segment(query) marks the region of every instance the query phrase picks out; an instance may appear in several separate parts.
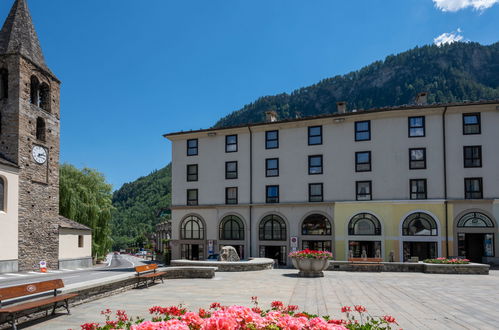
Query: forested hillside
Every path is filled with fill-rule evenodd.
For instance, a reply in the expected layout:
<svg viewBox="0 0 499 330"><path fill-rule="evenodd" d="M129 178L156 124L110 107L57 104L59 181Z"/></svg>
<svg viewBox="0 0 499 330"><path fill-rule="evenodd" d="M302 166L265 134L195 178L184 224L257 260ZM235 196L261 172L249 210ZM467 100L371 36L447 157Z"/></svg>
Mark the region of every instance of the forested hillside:
<svg viewBox="0 0 499 330"><path fill-rule="evenodd" d="M347 101L349 109L367 109L375 107L393 106L412 103L416 94L423 91L429 92L429 103L435 103L487 99L499 99L499 42L489 46L483 46L477 43L455 43L450 45L418 47L400 54L388 56L385 60L376 62L357 71L341 76L326 79L312 86L301 88L291 93L263 97L218 121L215 126L221 127L259 122L264 121L265 111L272 110L277 112L280 119L294 118L298 115L302 117L336 112L336 101ZM171 168L168 166L124 186L114 193L113 204L116 209L113 215L113 239L121 246L142 238L145 233L150 232L159 220L156 216L157 211L170 205L171 197Z"/></svg>
<svg viewBox="0 0 499 330"><path fill-rule="evenodd" d="M314 85L298 89L290 94L282 94L274 96L265 96L218 121L215 126L220 127L259 122L263 121L266 111L273 110L277 112L280 119L326 114L336 112L336 101L348 101L348 109L365 109L413 103L416 93L424 91L429 92L429 103L435 103L499 98L499 42L489 46L483 46L477 43L455 43L439 47L434 45L415 48L397 55L390 55L383 61L377 61L357 71L341 76L326 79Z"/></svg>
<svg viewBox="0 0 499 330"><path fill-rule="evenodd" d="M163 220L158 214L161 210L169 206L171 202L171 166L169 165L162 169L155 171L148 175L140 178L133 182L124 184L120 189L114 192L113 197L113 204L116 210L113 212L112 229L115 249L131 245L138 241L142 242L144 236L153 231L155 225Z"/></svg>

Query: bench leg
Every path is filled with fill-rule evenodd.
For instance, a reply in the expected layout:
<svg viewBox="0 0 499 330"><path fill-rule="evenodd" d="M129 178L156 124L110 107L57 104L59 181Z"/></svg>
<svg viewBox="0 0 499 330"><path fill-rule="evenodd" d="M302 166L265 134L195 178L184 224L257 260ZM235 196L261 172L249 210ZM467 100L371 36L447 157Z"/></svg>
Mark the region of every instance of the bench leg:
<svg viewBox="0 0 499 330"><path fill-rule="evenodd" d="M16 321L17 318L15 313L11 314L11 322L10 322L12 326L12 328L13 330L17 330L17 326Z"/></svg>
<svg viewBox="0 0 499 330"><path fill-rule="evenodd" d="M163 285L164 281L163 274L160 278Z"/></svg>
<svg viewBox="0 0 499 330"><path fill-rule="evenodd" d="M55 315L55 314L57 307L57 303L54 303L54 304L51 315Z"/></svg>
<svg viewBox="0 0 499 330"><path fill-rule="evenodd" d="M65 306L64 306L67 311L68 315L72 315L71 314L69 306L69 300L65 300Z"/></svg>

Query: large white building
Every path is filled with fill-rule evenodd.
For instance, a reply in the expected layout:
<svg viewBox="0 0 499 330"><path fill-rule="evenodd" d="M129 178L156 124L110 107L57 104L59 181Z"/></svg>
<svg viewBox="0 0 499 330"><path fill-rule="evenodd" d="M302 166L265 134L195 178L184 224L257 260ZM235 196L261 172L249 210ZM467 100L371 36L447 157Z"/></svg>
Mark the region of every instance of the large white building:
<svg viewBox="0 0 499 330"><path fill-rule="evenodd" d="M344 260L351 256L380 256L385 259L406 260L411 257L465 256L475 261L492 263L499 261L498 234L499 200L499 101L486 101L473 103L433 105L418 105L345 113L345 105L340 103L337 114L283 121L268 120L264 123L225 128L173 133L164 135L172 142L172 258L201 259L217 253L223 245L234 245L244 258L263 256L278 259L283 264L287 264L287 254L294 248L307 248L331 250L337 260Z"/></svg>

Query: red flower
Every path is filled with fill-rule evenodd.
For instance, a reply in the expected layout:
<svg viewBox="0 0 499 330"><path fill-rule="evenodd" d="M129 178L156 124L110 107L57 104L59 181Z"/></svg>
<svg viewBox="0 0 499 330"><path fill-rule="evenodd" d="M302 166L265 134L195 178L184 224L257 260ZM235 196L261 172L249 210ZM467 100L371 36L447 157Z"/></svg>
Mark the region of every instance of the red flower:
<svg viewBox="0 0 499 330"><path fill-rule="evenodd" d="M117 316L119 321L125 322L128 321L128 316L124 310L119 310L116 312L116 316Z"/></svg>
<svg viewBox="0 0 499 330"><path fill-rule="evenodd" d="M367 309L363 306L359 305L355 305L354 307L357 312L362 313L367 311Z"/></svg>
<svg viewBox="0 0 499 330"><path fill-rule="evenodd" d="M284 306L283 302L279 301L273 301L271 304L272 309L282 309Z"/></svg>
<svg viewBox="0 0 499 330"><path fill-rule="evenodd" d="M294 317L298 318L300 317L304 317L308 319L310 318L310 316L304 313L296 313L298 314L294 314Z"/></svg>
<svg viewBox="0 0 499 330"><path fill-rule="evenodd" d="M103 315L107 315L112 313L113 312L109 309L104 309L106 310L102 310L101 313Z"/></svg>
<svg viewBox="0 0 499 330"><path fill-rule="evenodd" d="M289 305L288 307L287 305L286 311L291 312L298 310L298 306L296 305Z"/></svg>
<svg viewBox="0 0 499 330"><path fill-rule="evenodd" d="M201 308L199 309L199 313L198 313L201 318L205 318L210 317L210 313L208 313L205 309Z"/></svg>
<svg viewBox="0 0 499 330"><path fill-rule="evenodd" d="M342 314L343 313L347 313L351 312L351 307L347 306L343 306L341 309Z"/></svg>
<svg viewBox="0 0 499 330"><path fill-rule="evenodd" d="M215 302L210 305L210 309L214 309L221 308L221 304L217 302Z"/></svg>
<svg viewBox="0 0 499 330"><path fill-rule="evenodd" d="M106 321L106 325L108 325L112 327L112 328L116 328L118 322L116 321Z"/></svg>
<svg viewBox="0 0 499 330"><path fill-rule="evenodd" d="M388 315L384 315L386 316L383 316L383 320L387 322L388 323L396 323L396 321L394 317Z"/></svg>
<svg viewBox="0 0 499 330"><path fill-rule="evenodd" d="M250 309L252 310L252 311L258 314L261 314L262 312L262 310L261 309L257 307L254 307Z"/></svg>
<svg viewBox="0 0 499 330"><path fill-rule="evenodd" d="M81 326L81 330L96 330L99 326L99 324L97 323L86 323L82 325Z"/></svg>
<svg viewBox="0 0 499 330"><path fill-rule="evenodd" d="M328 320L329 325L330 324L341 325L346 324L346 321L344 320L339 320L332 319Z"/></svg>

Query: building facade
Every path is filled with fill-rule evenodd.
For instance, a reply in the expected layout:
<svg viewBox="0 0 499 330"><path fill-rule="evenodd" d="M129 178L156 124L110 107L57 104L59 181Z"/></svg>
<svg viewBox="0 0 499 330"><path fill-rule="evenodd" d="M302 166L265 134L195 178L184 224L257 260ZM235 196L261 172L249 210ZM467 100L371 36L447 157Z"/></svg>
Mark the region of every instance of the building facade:
<svg viewBox="0 0 499 330"><path fill-rule="evenodd" d="M0 241L9 241L12 246L8 248L9 254L4 257L0 254L0 262L8 263L10 271L38 269L40 261L46 261L48 268L59 269L60 254L59 245L61 222L59 215L60 88L60 82L46 64L34 26L25 0L15 0L11 10L0 32L0 159L16 171L15 178L3 175L4 184L3 193L8 202L9 209L6 215L10 231L17 231L16 235L4 231L0 231ZM80 260L82 265L87 265L90 254Z"/></svg>
<svg viewBox="0 0 499 330"><path fill-rule="evenodd" d="M210 254L216 254L223 245L233 245L243 257L269 257L287 265L287 254L294 249L308 248L333 251L336 260L345 260L351 257L380 257L386 260L402 261L415 257L422 259L445 256L462 256L478 262L497 263L499 259L497 220L499 216L499 130L499 102L486 102L440 105L426 105L345 113L341 108L339 113L322 117L273 122L228 128L175 133L165 135L172 143L172 258L203 259Z"/></svg>

